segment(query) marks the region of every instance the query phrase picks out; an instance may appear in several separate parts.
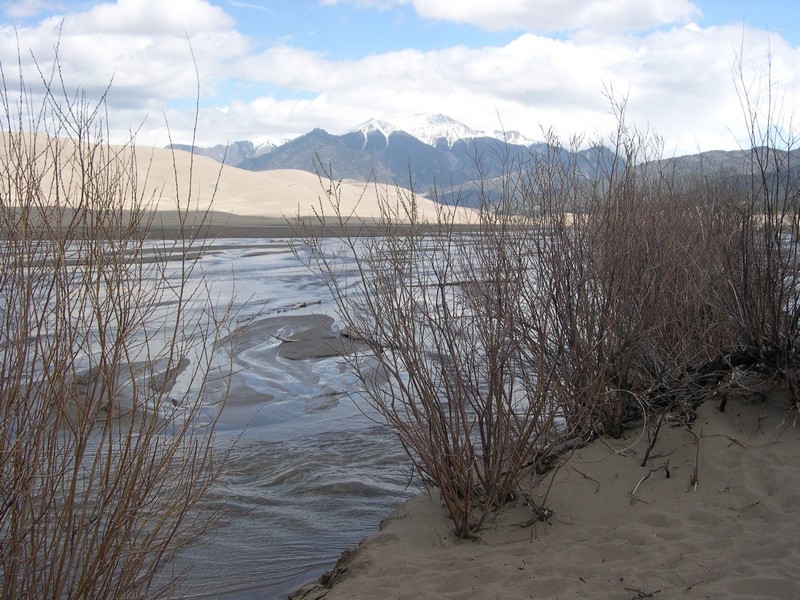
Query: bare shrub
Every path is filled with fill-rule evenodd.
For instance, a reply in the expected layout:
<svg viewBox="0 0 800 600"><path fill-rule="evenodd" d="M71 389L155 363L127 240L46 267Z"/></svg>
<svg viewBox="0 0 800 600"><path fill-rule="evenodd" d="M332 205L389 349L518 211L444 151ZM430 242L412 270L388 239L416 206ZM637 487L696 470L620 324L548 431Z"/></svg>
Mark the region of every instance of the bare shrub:
<svg viewBox="0 0 800 600"><path fill-rule="evenodd" d="M701 300L713 282L705 274L710 257L701 213L660 156L658 139L626 128L620 105L620 124L611 151L588 162L577 138L566 148L550 133L544 150L515 165L508 162L501 180L476 182L483 203L468 226L456 222L455 213L442 206L434 223L419 218L415 193L390 195L381 189L382 211L377 237L340 236L334 245L329 239L307 234L308 259L330 287L347 330L365 341L371 352L354 356L352 362L365 384L367 398L398 434L425 486L438 489L460 536L469 536L482 525L491 508L513 496L520 472L527 466L544 469L565 450L602 433L618 435L633 422L692 394L697 386L687 372L710 357L711 320ZM332 173L323 173L322 186L326 193L316 226L343 231L353 218L342 211Z"/></svg>
<svg viewBox="0 0 800 600"><path fill-rule="evenodd" d="M565 434L558 425L558 414L548 401L553 378L544 362L545 347L536 335L549 330L547 311L530 312L530 281L525 277L531 258L522 242L528 236L517 215L488 207L475 215L476 222L466 228L455 221L456 212L443 207L430 223L419 216L415 193L388 196L385 189L382 193L382 217L375 225L381 234L373 237L342 236L332 239L309 234L299 248L330 287L347 331L365 342L370 351L352 356L352 363L365 385L365 396L395 430L424 486L438 489L460 536L472 536L493 508L515 495L517 477L526 464L548 458ZM319 214L320 224L330 230L344 230L350 216L341 212L336 183L329 175L323 186L329 192Z"/></svg>
<svg viewBox="0 0 800 600"><path fill-rule="evenodd" d="M768 71L766 85L755 87L746 78L743 64L738 63L734 70L738 92L749 135L749 148L743 152L749 172L724 186L717 183L707 193L719 196L717 203L726 202L726 214L729 231L716 231L715 242L725 250L717 267L724 273L726 284L711 300L725 319L730 332L730 344L721 349L719 357L706 368L710 372L724 373L732 369L742 369L789 383L795 404L800 403L800 388L798 384L800 317L800 250L797 243L800 233L800 171L796 162L798 156L797 137L793 122L782 115L779 92Z"/></svg>
<svg viewBox="0 0 800 600"><path fill-rule="evenodd" d="M798 323L800 316L797 243L800 224L796 155L790 131L769 126L762 130L745 85L744 112L751 117L750 176L742 178L723 173L687 177L677 172L675 161L664 159L659 137L625 126L625 102L611 101L620 123L607 148L597 144L585 150L579 137L564 145L548 131L545 144L520 163L509 163L509 152L497 151L506 168L501 178L475 182L482 203L470 226L461 225L445 206L434 221L426 222L418 216L416 194L381 190L382 210L377 237L340 236L335 245L307 231L308 260L330 287L347 330L365 341L371 351L351 359L365 385L367 398L398 434L424 484L439 491L460 536L468 536L481 527L491 508L513 496L520 471L530 464L542 470L566 449L600 434L618 435L638 421L651 438L644 465L665 421L691 422L694 408L731 382L727 375L736 370L789 380L798 399ZM321 172L325 196L315 225L343 231L354 219L343 212L332 172Z"/></svg>
<svg viewBox="0 0 800 600"><path fill-rule="evenodd" d="M202 288L188 284L194 263L191 257L204 243L191 235L190 203L178 201L182 236L173 242L148 243L153 217L146 181L138 179L134 142L121 148L109 145L103 101L93 106L81 94L69 95L60 80L42 77L45 97L38 105L20 75L21 90L17 95L4 83L0 96L4 109L0 147L0 544L0 595L5 598L64 598L157 597L169 594L182 574L162 568L169 554L207 526L211 516L195 509L200 498L217 477L221 463L213 448L215 416L201 413L211 345L220 320L211 310L193 310L207 305Z"/></svg>
<svg viewBox="0 0 800 600"><path fill-rule="evenodd" d="M616 105L620 124L607 149L597 143L588 150L581 150L582 140L574 138L565 149L554 135L547 135L547 152L535 156L526 174L517 205L528 215L537 215L538 228L528 228L524 251L532 256L529 277L536 282L529 305L551 313L551 326L545 337L557 387L551 398L574 431L583 431L583 438L601 433L618 435L634 422L692 393L696 385L686 378L687 369L713 355L714 325L703 302L703 293L716 283L707 274L707 263L712 260L702 217L691 194L676 176L668 161L662 161L659 138L624 126L624 105Z"/></svg>

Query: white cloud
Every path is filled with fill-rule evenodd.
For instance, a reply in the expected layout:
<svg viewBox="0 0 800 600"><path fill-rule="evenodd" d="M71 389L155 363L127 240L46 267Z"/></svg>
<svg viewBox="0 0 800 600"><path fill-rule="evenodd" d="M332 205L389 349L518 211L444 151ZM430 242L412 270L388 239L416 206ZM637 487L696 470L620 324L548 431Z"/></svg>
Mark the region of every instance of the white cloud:
<svg viewBox="0 0 800 600"><path fill-rule="evenodd" d="M234 20L220 8L204 0L117 0L116 2L100 4L84 13L68 18L69 30L75 33L112 33L158 35L162 34L181 35L198 32L228 30L233 28Z"/></svg>
<svg viewBox="0 0 800 600"><path fill-rule="evenodd" d="M332 5L347 2L366 8L375 7L384 8L390 5L412 4L418 15L423 18L473 25L490 30L520 30L541 33L561 32L584 29L606 32L640 31L664 25L687 23L701 16L700 10L689 0L568 0L504 0L500 3L483 0L323 0L322 4Z"/></svg>
<svg viewBox="0 0 800 600"><path fill-rule="evenodd" d="M215 83L226 76L228 62L245 54L250 46L247 40L233 28L234 21L220 9L203 0L119 0L114 3L101 4L84 13L73 13L47 18L34 27L13 28L9 26L0 28L0 59L4 65L16 63L18 49L29 84L37 85L37 76L31 52L45 73L50 71L57 43L59 60L68 88L82 87L90 96L98 96L113 78L109 108L138 106L145 111L159 111L165 102L190 96L197 86L192 60L192 51L196 59L204 96L212 96Z"/></svg>
<svg viewBox="0 0 800 600"><path fill-rule="evenodd" d="M536 135L539 126L554 126L560 133L609 133L614 126L604 88L613 88L616 95L629 97L628 116L632 123L655 130L665 138L668 152L736 146L731 129L738 129L742 119L734 88L731 66L742 47L748 72L756 74L772 59L773 78L792 95L800 88L800 51L761 30L746 30L743 43L741 26L702 29L693 25L655 32L645 36L600 36L582 32L562 41L527 33L505 46L474 49L459 47L427 52L409 50L372 55L353 61L330 60L324 54L282 45L241 62L241 76L314 95L313 100L265 99L236 107L237 118L244 119L251 109L255 126L280 129L282 123L307 123L297 134L319 125L337 134L367 118L393 112L443 112L479 129L495 129L501 118L505 127Z"/></svg>
<svg viewBox="0 0 800 600"><path fill-rule="evenodd" d="M180 0L181 9L193 15L180 23L170 2L120 0L83 14L65 16L59 52L68 90L80 84L89 95L99 95L114 76L108 107L113 130L124 132L150 114L139 139L145 143L166 143L161 112L165 108L177 141L187 141L191 133L196 82L186 35L192 42L202 83L199 137L209 144L231 140L300 135L317 126L338 134L371 117L394 113L442 112L478 129L494 129L500 126L536 137L540 126L553 127L563 135L609 133L614 126L604 88L629 97L628 116L632 124L651 127L665 138L667 150L682 152L735 146L733 133L743 121L732 81L731 66L741 48L750 78L760 76L771 58L773 80L786 92L787 107L800 106L795 98L800 88L800 49L790 47L780 36L753 29L737 26L706 28L690 25L658 30L645 35L608 35L584 29L559 40L527 32L506 45L477 48L458 46L432 51L409 49L344 60L284 43L254 52L254 46L219 9L202 0ZM17 64L17 34L30 84L32 74L27 48L31 48L46 71L62 18L53 18L27 29L0 28L0 60L5 65ZM148 23L161 23L149 31Z"/></svg>

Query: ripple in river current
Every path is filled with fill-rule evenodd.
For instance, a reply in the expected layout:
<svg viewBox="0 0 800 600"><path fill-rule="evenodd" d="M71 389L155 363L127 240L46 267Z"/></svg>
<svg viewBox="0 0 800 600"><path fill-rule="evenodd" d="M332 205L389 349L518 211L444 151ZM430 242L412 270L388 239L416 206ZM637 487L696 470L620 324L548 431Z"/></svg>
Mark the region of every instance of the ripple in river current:
<svg viewBox="0 0 800 600"><path fill-rule="evenodd" d="M187 591L194 595L219 598L279 598L329 568L342 551L376 530L378 522L409 494L400 464L404 461L390 432L378 425L355 431L330 432L272 442L265 440L244 443L234 451L228 464L226 480L210 499L212 506L225 508L225 514L221 522L204 540L194 557L195 567L187 583Z"/></svg>
<svg viewBox="0 0 800 600"><path fill-rule="evenodd" d="M416 490L407 486L407 462L393 433L363 414L350 397L358 385L346 364L339 358L289 360L278 353L279 339L292 334L292 330L275 330L276 324L313 313L334 315L327 290L292 254L286 242L279 240L218 240L219 251L208 253L200 264L220 303L226 303L234 287L237 298L250 301L234 303L246 333L237 343L234 353L236 370L231 397L221 417L219 442L224 445L238 439L227 466L223 483L208 500L212 507L225 509L222 519L192 548L179 556L176 566L194 565L180 592L187 597L242 599L285 598L288 593L332 567L341 552L377 530L380 520Z"/></svg>

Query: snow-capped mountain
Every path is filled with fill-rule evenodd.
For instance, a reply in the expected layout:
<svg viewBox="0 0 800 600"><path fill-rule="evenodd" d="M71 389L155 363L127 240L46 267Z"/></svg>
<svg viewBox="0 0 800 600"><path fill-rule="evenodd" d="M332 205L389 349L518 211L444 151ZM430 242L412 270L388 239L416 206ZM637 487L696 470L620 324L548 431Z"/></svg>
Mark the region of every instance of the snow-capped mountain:
<svg viewBox="0 0 800 600"><path fill-rule="evenodd" d="M540 141L526 136L520 132L515 130L503 131L505 130L496 130L485 135L489 136L506 143L530 147L540 142Z"/></svg>
<svg viewBox="0 0 800 600"><path fill-rule="evenodd" d="M397 114L371 119L351 129L348 133L361 132L366 137L375 132L380 132L388 139L391 134L397 131L402 131L427 144L434 147L444 146L451 149L457 141L485 137L494 138L508 143L529 146L537 142L516 131L499 131L487 132L473 129L463 123L445 115L439 114L417 113L419 114Z"/></svg>
<svg viewBox="0 0 800 600"><path fill-rule="evenodd" d="M479 181L490 190L492 182L502 181L509 167L528 165L544 152L591 175L610 168L621 160L608 148L597 146L574 152L563 148L552 154L548 145L514 130L479 131L443 114L395 114L369 120L339 136L318 128L291 140L252 136L251 140L204 148L175 144L173 149L193 151L238 168L255 171L278 169L299 169L318 173L320 168L338 178L384 183L399 183L424 193L433 193L438 201L459 203L466 206L481 198L475 183ZM737 176L743 168L741 152L711 152L700 155L669 159L674 166L692 174L704 166L725 168Z"/></svg>
<svg viewBox="0 0 800 600"><path fill-rule="evenodd" d="M360 132L364 134L366 137L373 133L377 132L383 134L387 139L391 133L392 133L401 129L399 127L383 119L377 118L373 118L351 129L348 133Z"/></svg>
<svg viewBox="0 0 800 600"><path fill-rule="evenodd" d="M265 136L255 136L250 139L254 147L254 156L258 156L270 152L276 148L281 146L290 141L292 138L280 138Z"/></svg>
<svg viewBox="0 0 800 600"><path fill-rule="evenodd" d="M481 132L472 129L463 123L442 114L406 114L392 116L393 122L397 123L398 128L427 144L435 147L443 141L447 147L452 147L455 142L461 139L468 139L484 136Z"/></svg>
<svg viewBox="0 0 800 600"><path fill-rule="evenodd" d="M516 131L497 131L487 132L476 130L452 118L439 114L399 114L371 119L341 135L332 134L322 129L315 129L294 139L278 144L264 136L245 142L235 142L227 147L226 164L247 170L300 169L317 173L321 168L338 178L385 183L400 183L423 193L434 193L438 201L450 203L458 201L463 205L477 205L481 197L474 182L481 181L488 185L493 181L502 179L506 169L531 161L532 156L542 151L542 144ZM601 152L575 155L564 150L563 160L576 160L579 167L593 173L604 156ZM194 150L215 157L222 148Z"/></svg>

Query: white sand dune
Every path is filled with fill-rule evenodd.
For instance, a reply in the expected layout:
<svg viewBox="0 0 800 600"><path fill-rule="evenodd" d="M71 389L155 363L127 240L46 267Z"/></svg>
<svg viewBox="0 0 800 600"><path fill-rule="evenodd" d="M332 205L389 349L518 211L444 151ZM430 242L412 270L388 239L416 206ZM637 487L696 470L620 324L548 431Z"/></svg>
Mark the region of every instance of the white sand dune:
<svg viewBox="0 0 800 600"><path fill-rule="evenodd" d="M647 468L639 466L648 440L638 431L631 431L623 439L598 441L578 451L562 467L532 488L531 493L555 512L550 524L538 521L527 528L520 525L531 519L533 511L521 505L505 510L483 532L480 541L456 540L440 502L423 495L412 499L382 523L381 531L340 561L332 590L320 585L307 591L302 598L349 599L446 599L595 598L627 600L651 597L661 599L691 598L800 599L800 471L796 466L800 450L799 414L782 397L763 400L731 400L723 414L711 401L700 408L691 432L685 428L665 428ZM690 483L697 467L697 486Z"/></svg>
<svg viewBox="0 0 800 600"><path fill-rule="evenodd" d="M148 189L160 189L158 206L159 210L175 210L175 171L179 174L179 187L183 200L187 197L190 168L192 175L192 195L197 201L197 209L206 210L213 203L213 210L240 216L249 216L272 219L300 216L312 216L322 207L327 216L332 212L325 193L332 183L306 171L289 169L254 172L219 164L210 158L199 156L191 157L189 152L136 148L141 178L147 176ZM338 196L342 215L368 219L380 217L382 201L395 209L397 198L411 198L409 190L389 185L343 181L338 183ZM424 196L417 196L419 217L435 221L438 205ZM468 218L470 211L460 211L458 221Z"/></svg>
<svg viewBox="0 0 800 600"><path fill-rule="evenodd" d="M223 165L207 157L193 156L188 152L140 146L135 148L139 191L152 203L152 207L166 215L177 210L206 211L211 209L216 213L222 213L232 226L277 225L295 217L313 217L322 211L328 218L334 215L326 194L332 183L310 172L289 169L254 172ZM340 211L343 216L366 220L379 218L385 208L404 221L405 214L397 199L406 201L413 196L409 191L398 186L347 181L335 182ZM419 194L415 199L417 215L422 220L435 221L441 206ZM471 220L472 211L459 210L454 212L456 223ZM45 137L35 135L38 155L50 158L52 153L43 153ZM62 158L69 157L74 150L69 141L60 140ZM0 159L5 160L7 149L5 134L0 134ZM42 183L42 190L52 189L52 173L46 173ZM117 146L113 149L125 160L133 150ZM60 174L66 182L77 173ZM29 145L35 137L27 136Z"/></svg>

